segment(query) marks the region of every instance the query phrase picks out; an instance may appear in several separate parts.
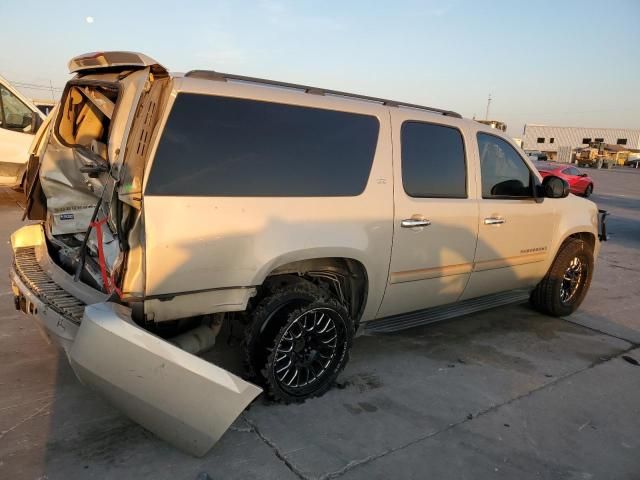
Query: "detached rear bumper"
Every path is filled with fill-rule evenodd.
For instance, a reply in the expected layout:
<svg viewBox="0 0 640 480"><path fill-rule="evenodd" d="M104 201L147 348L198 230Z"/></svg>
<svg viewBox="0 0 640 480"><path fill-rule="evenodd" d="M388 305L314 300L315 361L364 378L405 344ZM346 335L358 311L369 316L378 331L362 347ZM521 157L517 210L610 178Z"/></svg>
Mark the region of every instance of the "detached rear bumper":
<svg viewBox="0 0 640 480"><path fill-rule="evenodd" d="M14 263L10 275L17 308L35 317L42 327L64 347L74 371L81 382L95 389L132 419L173 445L189 453L200 456L205 454L218 440L244 408L260 393L261 389L214 365L186 352L137 326L131 319L129 308L105 301L101 294L81 284L73 284L70 276L60 269L49 259L41 225L32 225L16 231L12 236ZM92 304L91 296L99 301ZM77 287L81 291L68 292Z"/></svg>

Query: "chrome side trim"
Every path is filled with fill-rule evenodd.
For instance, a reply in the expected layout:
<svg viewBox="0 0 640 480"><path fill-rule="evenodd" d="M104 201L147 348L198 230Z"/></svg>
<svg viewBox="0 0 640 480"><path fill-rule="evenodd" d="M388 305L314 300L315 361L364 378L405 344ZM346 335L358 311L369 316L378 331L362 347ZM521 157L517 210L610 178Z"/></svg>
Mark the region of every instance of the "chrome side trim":
<svg viewBox="0 0 640 480"><path fill-rule="evenodd" d="M389 277L389 283L392 284L423 280L488 270L503 268L544 261L547 257L547 252L541 252L483 261L472 263L457 264L431 268L392 272Z"/></svg>
<svg viewBox="0 0 640 480"><path fill-rule="evenodd" d="M510 267L518 265L541 262L547 258L547 252L543 252L541 253L527 254L478 262L477 261L474 265L473 271L482 271Z"/></svg>
<svg viewBox="0 0 640 480"><path fill-rule="evenodd" d="M390 273L390 283L392 284L416 281L454 275L469 273L473 270L473 263L462 263L464 264L449 265L447 266L412 270Z"/></svg>

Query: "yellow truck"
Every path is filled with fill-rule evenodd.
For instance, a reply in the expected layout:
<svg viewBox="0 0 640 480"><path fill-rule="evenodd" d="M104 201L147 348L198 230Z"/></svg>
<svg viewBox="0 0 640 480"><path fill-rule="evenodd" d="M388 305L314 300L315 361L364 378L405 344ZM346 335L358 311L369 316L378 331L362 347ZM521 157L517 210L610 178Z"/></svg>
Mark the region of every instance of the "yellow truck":
<svg viewBox="0 0 640 480"><path fill-rule="evenodd" d="M616 165L624 165L629 155L629 151L620 145L616 145L599 142L600 143L592 143L585 147L576 151L576 162L579 167L593 167L599 169L603 167L609 169Z"/></svg>

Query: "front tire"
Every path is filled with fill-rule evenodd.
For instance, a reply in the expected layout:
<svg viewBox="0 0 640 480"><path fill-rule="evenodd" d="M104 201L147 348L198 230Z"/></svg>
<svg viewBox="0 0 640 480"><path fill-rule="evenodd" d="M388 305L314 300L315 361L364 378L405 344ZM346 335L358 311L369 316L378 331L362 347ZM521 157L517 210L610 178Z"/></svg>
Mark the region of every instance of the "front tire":
<svg viewBox="0 0 640 480"><path fill-rule="evenodd" d="M530 299L533 306L538 310L549 315L558 317L570 315L580 306L589 288L593 273L593 253L588 244L580 239L574 238L565 242L559 251L548 273L532 292Z"/></svg>
<svg viewBox="0 0 640 480"><path fill-rule="evenodd" d="M593 192L593 186L594 185L590 184L585 188L584 195L585 199L586 198L590 197Z"/></svg>

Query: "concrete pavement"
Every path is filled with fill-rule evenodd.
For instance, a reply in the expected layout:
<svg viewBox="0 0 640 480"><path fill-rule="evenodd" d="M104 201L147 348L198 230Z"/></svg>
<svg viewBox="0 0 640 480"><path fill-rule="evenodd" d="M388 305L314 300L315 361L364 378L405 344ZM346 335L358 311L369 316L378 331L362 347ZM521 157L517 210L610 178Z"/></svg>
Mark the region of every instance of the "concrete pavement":
<svg viewBox="0 0 640 480"><path fill-rule="evenodd" d="M0 275L0 478L33 479L103 478L194 479L208 474L211 478L302 479L321 478L367 479L372 478L584 478L623 479L640 478L640 367L632 363L640 360L640 257L640 170L589 171L596 183L594 200L613 213L608 223L613 238L603 246L591 290L580 311L565 321L542 316L525 305L515 305L391 335L358 337L350 362L338 386L322 397L297 405L275 405L258 398L207 456L199 460L178 452L128 420L76 381L62 353L42 335L31 320L14 310L6 275ZM0 238L5 239L19 224L20 211L11 192L0 189ZM0 254L0 271L7 271L10 261L9 246L3 239Z"/></svg>

